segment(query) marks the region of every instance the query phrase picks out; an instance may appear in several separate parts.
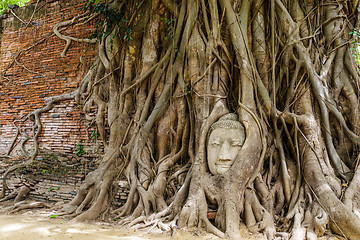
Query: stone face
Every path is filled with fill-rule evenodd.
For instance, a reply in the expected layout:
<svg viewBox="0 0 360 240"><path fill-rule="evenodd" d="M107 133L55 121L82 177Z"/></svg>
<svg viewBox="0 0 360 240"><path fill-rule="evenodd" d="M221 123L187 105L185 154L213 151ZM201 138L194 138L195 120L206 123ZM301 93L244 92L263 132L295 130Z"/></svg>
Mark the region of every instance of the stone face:
<svg viewBox="0 0 360 240"><path fill-rule="evenodd" d="M213 175L220 174L227 172L231 167L236 160L239 153L244 143L245 139L245 131L243 126L237 119L237 115L232 113L225 115L212 125L210 129L208 134L207 145L207 161L209 170Z"/></svg>
<svg viewBox="0 0 360 240"><path fill-rule="evenodd" d="M228 171L235 161L242 145L242 132L238 129L234 129L216 128L210 135L207 148L208 156L207 155L208 161L209 171L213 174L220 174Z"/></svg>

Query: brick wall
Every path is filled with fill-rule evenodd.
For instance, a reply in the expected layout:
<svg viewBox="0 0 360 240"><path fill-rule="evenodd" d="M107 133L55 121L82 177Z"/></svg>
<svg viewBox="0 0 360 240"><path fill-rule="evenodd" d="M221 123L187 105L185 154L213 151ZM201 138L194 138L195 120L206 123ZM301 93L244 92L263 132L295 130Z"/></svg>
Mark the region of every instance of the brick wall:
<svg viewBox="0 0 360 240"><path fill-rule="evenodd" d="M84 0L40 0L31 23L26 27L34 11L37 0L31 0L27 6L13 10L20 20L8 11L0 20L0 156L6 153L15 135L16 130L13 125L13 121L21 118L30 112L43 106L45 98L74 91L94 60L96 53L96 45L89 46L85 43L72 42L65 58L60 57L66 43L53 34L52 30L55 24L71 19L82 11ZM86 130L86 123L80 107L73 101L66 101L58 105L48 113L42 115L43 129L39 138L41 151L34 164L25 170L17 171L9 176L8 183L11 190L29 181L33 183L30 198L42 201L68 201L73 197L87 173L95 169L103 148L100 141L89 137L93 129ZM89 38L95 22L70 28L62 32L67 35L79 38ZM18 158L12 159L0 158L0 175L2 175L8 167L24 161L18 143L16 149L11 153ZM128 189L126 182L118 181L119 189L115 197L115 202L119 204L126 199ZM75 146L81 142L85 152L81 157L76 156ZM30 151L33 145L30 140L26 148ZM31 122L24 122L24 126L31 126ZM21 57L14 60L19 53ZM30 137L32 132L28 131Z"/></svg>
<svg viewBox="0 0 360 240"><path fill-rule="evenodd" d="M81 8L85 0L43 0L39 1L37 9L31 22L27 27L25 23L29 22L37 1L32 0L27 6L13 10L20 20L8 11L0 20L2 28L0 36L0 155L5 154L15 136L16 130L12 123L15 119L19 119L35 109L43 106L45 97L57 95L74 91L94 59L95 53L95 44L89 45L85 43L72 42L65 58L60 57L66 43L53 34L52 30L55 24L72 18L82 12ZM40 147L64 153L74 153L75 144L81 143L85 149L93 143L88 136L92 129L87 134L84 118L79 107L72 101L67 101L62 103L49 112L42 116L43 128L40 138ZM62 33L79 38L88 38L91 33L93 23L69 28ZM13 61L18 54L22 56L15 61ZM30 141L26 148L30 149L32 145ZM14 153L20 155L19 147Z"/></svg>

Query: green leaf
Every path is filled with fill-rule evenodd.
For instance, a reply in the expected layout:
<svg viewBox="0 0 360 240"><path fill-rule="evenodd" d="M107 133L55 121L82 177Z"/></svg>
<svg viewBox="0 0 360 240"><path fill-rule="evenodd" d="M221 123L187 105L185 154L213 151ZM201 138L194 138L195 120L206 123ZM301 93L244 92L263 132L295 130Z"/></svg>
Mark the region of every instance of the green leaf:
<svg viewBox="0 0 360 240"><path fill-rule="evenodd" d="M60 215L51 215L50 218L56 218Z"/></svg>
<svg viewBox="0 0 360 240"><path fill-rule="evenodd" d="M8 9L8 6L12 4L15 4L19 6L20 7L22 7L26 5L24 4L28 2L31 0L1 0L0 3L0 15L2 14L4 10Z"/></svg>
<svg viewBox="0 0 360 240"><path fill-rule="evenodd" d="M92 131L90 138L93 140L96 140L98 136L97 137L97 132L96 131ZM112 37L111 42L113 44L114 39Z"/></svg>

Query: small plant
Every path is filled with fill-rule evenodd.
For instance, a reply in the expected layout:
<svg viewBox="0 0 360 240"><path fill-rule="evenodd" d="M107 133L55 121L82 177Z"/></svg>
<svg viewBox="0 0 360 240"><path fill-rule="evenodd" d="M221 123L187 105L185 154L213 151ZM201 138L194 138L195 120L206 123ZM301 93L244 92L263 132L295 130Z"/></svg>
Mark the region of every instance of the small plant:
<svg viewBox="0 0 360 240"><path fill-rule="evenodd" d="M168 34L166 34L172 39L170 40L174 40L174 31L173 24L175 20L172 17L171 19L165 18L160 18L160 20L164 21L168 28L167 29ZM167 36L163 39L166 40L169 38Z"/></svg>
<svg viewBox="0 0 360 240"><path fill-rule="evenodd" d="M169 36L172 42L173 42L173 46L175 53L177 53L178 56L181 56L181 52L180 54L178 47L175 44L175 31L174 29L175 19L171 18L170 19L166 18L160 18L160 20L164 21L164 22L167 27L167 36L164 37L164 40L167 40Z"/></svg>
<svg viewBox="0 0 360 240"><path fill-rule="evenodd" d="M353 56L354 56L357 63L359 63L360 52L359 47L360 47L360 43L359 43L358 39L360 36L360 34L359 29L355 28L354 29L354 30L349 33L349 34L353 35L354 39L351 43L352 43L352 47L349 49L353 51Z"/></svg>
<svg viewBox="0 0 360 240"><path fill-rule="evenodd" d="M92 131L91 135L90 136L91 139L93 140L97 140L98 136L97 132L96 131Z"/></svg>
<svg viewBox="0 0 360 240"><path fill-rule="evenodd" d="M124 37L122 38L125 40L133 40L133 37L131 36L133 28L131 27L127 27L129 28L126 28Z"/></svg>
<svg viewBox="0 0 360 240"><path fill-rule="evenodd" d="M121 13L110 7L111 5L105 1L99 0L89 0L84 2L85 3L82 9L86 12L88 10L90 14L99 13L100 15L100 20L96 22L96 29L92 32L91 38L96 38L100 41L103 38L107 37L112 31L116 27L114 37L118 33L122 23L127 23L130 21L124 17ZM131 29L125 36L124 39L133 39L128 34L131 33ZM113 39L110 40L113 42Z"/></svg>
<svg viewBox="0 0 360 240"><path fill-rule="evenodd" d="M29 2L29 0L4 0L0 1L0 15L2 14L4 10L8 9L8 6L14 4L18 5L20 7L25 6L25 3Z"/></svg>
<svg viewBox="0 0 360 240"><path fill-rule="evenodd" d="M360 29L356 28L354 28L349 34L353 36L354 38L355 39L351 42L352 46L350 49L353 53L352 57L353 56L354 57L356 64L359 70L360 66L360 44L359 40L360 36ZM357 8L357 11L360 12L360 8Z"/></svg>
<svg viewBox="0 0 360 240"><path fill-rule="evenodd" d="M85 153L83 146L81 143L77 143L79 144L76 144L75 151L76 155L80 157Z"/></svg>

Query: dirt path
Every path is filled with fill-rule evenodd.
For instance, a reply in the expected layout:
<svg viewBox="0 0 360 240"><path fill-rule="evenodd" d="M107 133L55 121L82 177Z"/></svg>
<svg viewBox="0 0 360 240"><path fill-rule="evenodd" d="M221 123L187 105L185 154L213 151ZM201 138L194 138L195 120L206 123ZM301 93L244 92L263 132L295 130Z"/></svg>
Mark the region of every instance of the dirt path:
<svg viewBox="0 0 360 240"><path fill-rule="evenodd" d="M0 240L39 240L43 239L50 240L66 240L70 239L83 240L100 240L130 239L134 240L147 239L157 239L161 240L170 239L170 237L165 235L154 235L150 236L145 232L119 228L114 226L108 225L77 223L70 223L61 219L47 219L43 217L36 216L12 215L4 215L0 217Z"/></svg>
<svg viewBox="0 0 360 240"><path fill-rule="evenodd" d="M152 232L150 234L145 231L137 230L129 228L123 228L117 225L100 223L69 223L69 221L60 218L50 218L51 213L47 212L25 212L27 213L16 215L0 215L0 240L67 240L71 239L78 240L153 240L180 240L184 239L191 240L213 240L220 239L211 234L200 233L196 230L192 231L178 230L174 236ZM259 240L264 239L259 235L255 235L247 233L244 226L244 239Z"/></svg>
<svg viewBox="0 0 360 240"><path fill-rule="evenodd" d="M184 240L221 240L215 236L196 230L179 230L173 235L157 233L153 231L150 233L143 231L130 228L125 228L115 224L101 223L72 223L67 220L60 217L56 218L50 218L52 213L46 210L44 211L29 211L22 214L14 215L0 215L0 240L72 240ZM242 239L247 240L264 240L263 235L249 233L245 226L240 228L242 235ZM321 240L329 239L334 240L339 238L324 236Z"/></svg>

